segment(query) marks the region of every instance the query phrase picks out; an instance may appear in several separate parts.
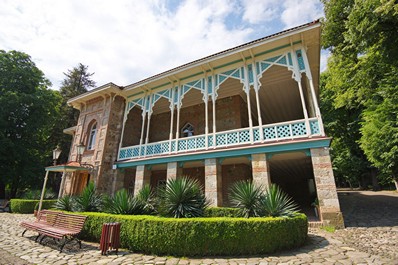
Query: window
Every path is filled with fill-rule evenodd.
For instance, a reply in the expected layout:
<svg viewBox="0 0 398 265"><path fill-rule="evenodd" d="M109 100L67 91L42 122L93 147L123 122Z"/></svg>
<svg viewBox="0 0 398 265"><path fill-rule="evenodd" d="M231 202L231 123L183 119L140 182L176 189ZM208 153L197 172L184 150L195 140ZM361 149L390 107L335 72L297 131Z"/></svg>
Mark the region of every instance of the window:
<svg viewBox="0 0 398 265"><path fill-rule="evenodd" d="M182 132L182 136L185 137L189 137L194 135L194 129L193 125L189 124L191 123L186 123L182 129L181 132Z"/></svg>
<svg viewBox="0 0 398 265"><path fill-rule="evenodd" d="M91 128L89 132L88 144L87 145L87 150L94 150L95 143L96 139L97 125L98 124L94 123Z"/></svg>

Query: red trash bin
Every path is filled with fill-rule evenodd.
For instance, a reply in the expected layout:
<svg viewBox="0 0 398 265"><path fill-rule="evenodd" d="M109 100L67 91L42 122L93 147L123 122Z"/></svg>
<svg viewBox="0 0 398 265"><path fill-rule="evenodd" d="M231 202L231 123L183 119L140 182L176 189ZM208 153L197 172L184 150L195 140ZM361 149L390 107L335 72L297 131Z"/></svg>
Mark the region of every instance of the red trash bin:
<svg viewBox="0 0 398 265"><path fill-rule="evenodd" d="M120 247L120 223L104 223L102 229L100 244L101 253L102 255L106 255L108 251L114 251L118 252L118 248Z"/></svg>

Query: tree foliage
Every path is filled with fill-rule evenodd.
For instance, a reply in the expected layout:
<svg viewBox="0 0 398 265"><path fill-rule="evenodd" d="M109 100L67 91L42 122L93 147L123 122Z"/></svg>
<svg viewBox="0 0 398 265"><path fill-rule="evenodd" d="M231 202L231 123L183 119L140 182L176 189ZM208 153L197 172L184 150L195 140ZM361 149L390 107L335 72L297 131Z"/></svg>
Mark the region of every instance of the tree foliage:
<svg viewBox="0 0 398 265"><path fill-rule="evenodd" d="M72 127L77 125L80 112L70 106L68 106L67 101L72 98L87 92L95 86L95 82L90 78L95 74L87 72L89 67L80 63L71 70L69 70L64 74L65 78L62 83L60 89L60 93L62 97L61 108L61 117L58 122L58 126L53 133L53 138L56 139L56 145L59 145L63 151L61 154L60 161L65 162L67 161L69 152L70 144L70 136L63 134L63 130L67 128Z"/></svg>
<svg viewBox="0 0 398 265"><path fill-rule="evenodd" d="M36 187L40 185L44 172L44 166L48 165L50 161L51 151L53 147L49 145L49 139L55 123L59 119L60 101L59 93L48 88L50 83L27 54L16 51L8 51L0 50L0 173L1 171L0 180L10 189L11 197L15 197L17 192L25 188Z"/></svg>
<svg viewBox="0 0 398 265"><path fill-rule="evenodd" d="M323 22L323 47L331 49L332 55L328 62L328 71L322 74L323 82L321 97L325 108L323 112L326 117L330 115L329 120L326 124L330 134L338 140L333 144L334 164L339 167L338 171L344 171L350 175L355 174L364 175L363 170L372 170L369 163L378 169L380 176L397 176L397 168L396 163L398 155L397 113L396 100L398 87L397 78L398 56L398 5L392 0L323 0L325 11L325 18Z"/></svg>

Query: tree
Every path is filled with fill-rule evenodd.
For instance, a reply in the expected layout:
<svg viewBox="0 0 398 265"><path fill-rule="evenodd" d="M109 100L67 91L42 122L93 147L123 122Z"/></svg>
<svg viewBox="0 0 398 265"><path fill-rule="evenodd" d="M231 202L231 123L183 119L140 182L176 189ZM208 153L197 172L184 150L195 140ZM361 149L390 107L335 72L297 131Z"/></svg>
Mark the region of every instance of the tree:
<svg viewBox="0 0 398 265"><path fill-rule="evenodd" d="M366 156L361 162L370 161L372 165L378 169L379 178L386 180L385 175L396 176L396 162L397 155L396 144L398 140L397 127L397 113L394 107L395 99L398 88L396 77L398 64L398 6L394 0L323 0L325 11L324 28L322 38L323 48L328 48L333 52L328 64L328 76L324 89L333 95L325 100L329 100L333 109L342 111L344 115L335 115L335 119L343 122L345 117L354 114L357 118L355 129L355 144L347 144L350 140L348 135L343 134L340 138L342 145L340 151L349 150L348 154L352 154L353 149L359 146ZM371 175L376 176L373 169Z"/></svg>
<svg viewBox="0 0 398 265"><path fill-rule="evenodd" d="M68 70L66 74L64 72L65 78L63 81L60 89L60 93L62 97L61 113L61 117L58 123L57 129L54 131L53 138L56 139L56 143L60 146L63 151L61 154L60 161L62 162L66 162L68 158L69 151L70 145L70 137L64 134L63 135L63 130L70 127L77 125L79 115L79 111L67 105L67 101L72 98L87 92L91 88L95 87L95 83L90 77L95 73L88 73L88 67L80 63L75 67L71 70Z"/></svg>
<svg viewBox="0 0 398 265"><path fill-rule="evenodd" d="M37 188L41 185L44 172L44 167L50 163L51 151L53 147L49 145L50 135L59 116L60 101L61 99L59 93L48 88L50 83L27 54L16 51L8 51L0 50L0 173L1 171L0 180L9 188L11 197L15 197L17 193L26 188Z"/></svg>

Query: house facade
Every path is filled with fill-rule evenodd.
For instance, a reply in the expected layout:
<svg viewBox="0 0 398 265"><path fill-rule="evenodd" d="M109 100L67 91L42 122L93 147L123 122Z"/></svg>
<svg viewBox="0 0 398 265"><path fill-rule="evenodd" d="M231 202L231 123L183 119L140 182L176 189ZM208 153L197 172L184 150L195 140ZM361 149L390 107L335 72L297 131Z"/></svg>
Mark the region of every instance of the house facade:
<svg viewBox="0 0 398 265"><path fill-rule="evenodd" d="M265 188L275 182L298 202L303 210L311 209L311 203L318 198L320 209L320 218L322 222L342 227L343 221L338 200L329 153L330 138L325 135L319 104L320 42L320 23L315 21L197 60L124 87L109 83L72 99L67 103L81 111L77 126L64 130L73 136L69 160L91 165L92 170L80 170L65 174L62 189L62 194L78 194L91 179L101 192L112 194L123 187L136 194L146 183L155 188L170 179L186 176L196 179L203 185L206 196L213 206L229 206L228 191L233 183L240 180L251 180ZM80 157L77 153L77 146L82 143L86 149Z"/></svg>

